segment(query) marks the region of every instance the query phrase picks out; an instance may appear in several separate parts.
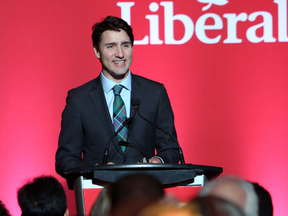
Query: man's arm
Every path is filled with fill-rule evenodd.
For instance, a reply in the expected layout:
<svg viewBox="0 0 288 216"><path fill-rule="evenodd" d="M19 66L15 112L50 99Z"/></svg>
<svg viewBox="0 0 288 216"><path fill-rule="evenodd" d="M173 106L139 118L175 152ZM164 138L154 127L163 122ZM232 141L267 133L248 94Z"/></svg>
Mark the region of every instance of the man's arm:
<svg viewBox="0 0 288 216"><path fill-rule="evenodd" d="M59 138L58 147L56 154L56 172L65 178L64 171L70 168L83 167L88 166L82 162L82 152L83 132L80 114L79 110L77 107L72 91L69 91L66 101L66 105L64 110L62 114L61 129Z"/></svg>
<svg viewBox="0 0 288 216"><path fill-rule="evenodd" d="M174 116L168 95L166 90L164 86L162 84L160 91L159 103L158 108L157 114L156 125L158 126L165 131L170 134L176 139L177 139L176 130L175 131L174 120ZM156 144L157 156L161 157L164 161L166 163L178 163L180 158L179 157L178 145L173 138L172 138L159 129L156 129ZM160 159L156 158L153 158L154 162L156 162Z"/></svg>

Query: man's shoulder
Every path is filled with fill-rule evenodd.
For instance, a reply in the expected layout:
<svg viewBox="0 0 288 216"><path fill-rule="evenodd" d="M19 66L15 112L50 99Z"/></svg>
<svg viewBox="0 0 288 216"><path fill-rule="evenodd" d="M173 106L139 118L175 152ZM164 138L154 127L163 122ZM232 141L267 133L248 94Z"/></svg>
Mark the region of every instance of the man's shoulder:
<svg viewBox="0 0 288 216"><path fill-rule="evenodd" d="M69 92L78 93L84 93L89 92L95 88L98 84L101 84L101 82L99 82L99 77L95 78L77 87L70 89Z"/></svg>
<svg viewBox="0 0 288 216"><path fill-rule="evenodd" d="M162 83L155 81L139 75L132 74L132 82L134 82L140 85L148 85L152 87L162 87L163 85Z"/></svg>

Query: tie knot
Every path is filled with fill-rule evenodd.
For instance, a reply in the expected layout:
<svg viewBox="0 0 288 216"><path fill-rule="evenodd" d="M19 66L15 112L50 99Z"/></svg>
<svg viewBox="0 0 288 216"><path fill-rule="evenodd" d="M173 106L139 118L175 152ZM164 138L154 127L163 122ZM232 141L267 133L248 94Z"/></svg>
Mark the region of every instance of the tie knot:
<svg viewBox="0 0 288 216"><path fill-rule="evenodd" d="M113 87L113 91L115 95L120 95L120 93L123 88L123 86L121 85L116 85Z"/></svg>

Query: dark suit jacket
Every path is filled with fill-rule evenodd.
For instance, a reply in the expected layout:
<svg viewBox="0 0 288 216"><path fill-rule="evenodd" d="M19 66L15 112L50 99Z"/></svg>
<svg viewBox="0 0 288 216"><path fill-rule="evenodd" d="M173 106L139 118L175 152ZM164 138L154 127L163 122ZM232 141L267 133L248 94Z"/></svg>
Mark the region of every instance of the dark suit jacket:
<svg viewBox="0 0 288 216"><path fill-rule="evenodd" d="M61 130L59 138L59 145L56 154L56 169L57 173L65 177L65 169L80 167L87 165L94 165L97 163L101 164L103 160L104 150L110 138L115 133L114 129L105 98L100 76L97 78L79 87L69 91L66 101L66 106L62 114ZM176 137L176 133L174 125L174 116L166 90L163 85L154 81L132 74L132 85L131 98L137 99L141 100L139 111L141 115L161 128ZM179 160L178 147L173 139L144 120L137 114L128 126L128 142L141 150L150 158L155 155L155 148L157 151L157 156L161 157L165 163L178 163ZM108 162L113 162L116 164L134 164L144 157L140 152L131 147L127 147L125 153L122 153L116 136L110 144ZM130 117L134 114L135 110L131 105L131 110Z"/></svg>

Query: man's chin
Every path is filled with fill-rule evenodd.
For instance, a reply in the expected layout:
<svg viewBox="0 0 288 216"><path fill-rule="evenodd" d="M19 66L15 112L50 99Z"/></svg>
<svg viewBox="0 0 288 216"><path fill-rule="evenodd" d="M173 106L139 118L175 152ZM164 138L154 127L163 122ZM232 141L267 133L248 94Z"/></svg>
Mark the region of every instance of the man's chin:
<svg viewBox="0 0 288 216"><path fill-rule="evenodd" d="M121 80L125 78L128 74L129 70L128 71L121 73L112 73L110 74L114 79Z"/></svg>

